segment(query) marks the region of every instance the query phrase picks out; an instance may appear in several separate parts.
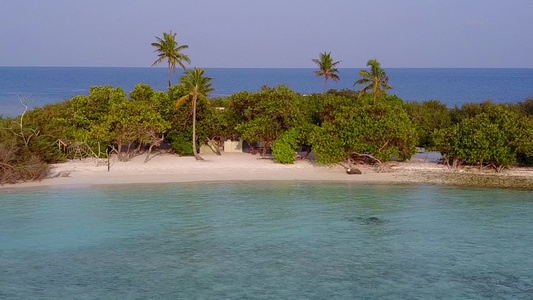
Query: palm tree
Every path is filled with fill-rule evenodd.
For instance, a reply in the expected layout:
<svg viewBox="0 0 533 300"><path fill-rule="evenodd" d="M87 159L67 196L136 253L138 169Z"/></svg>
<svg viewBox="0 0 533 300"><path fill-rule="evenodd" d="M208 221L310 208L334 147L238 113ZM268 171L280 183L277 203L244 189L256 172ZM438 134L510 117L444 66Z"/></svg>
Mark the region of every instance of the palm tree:
<svg viewBox="0 0 533 300"><path fill-rule="evenodd" d="M336 73L339 71L334 67L341 62L340 61L334 62L333 61L330 55L331 52L327 53L320 53L319 59L312 59L312 61L318 65L320 71L313 71L318 76L324 76L325 80L324 95L327 91L327 85L328 77L338 82L339 77Z"/></svg>
<svg viewBox="0 0 533 300"><path fill-rule="evenodd" d="M159 37L156 37L157 43L150 44L157 49L153 51L158 53L158 59L151 65L153 66L161 62L166 59L168 62L168 80L169 88L171 85L170 70L176 71L176 64L179 64L185 71L185 67L182 61L190 63L190 60L188 56L179 52L182 50L188 48L188 45L184 45L178 46L176 39L176 33L172 33L172 31L169 33L163 32L163 39Z"/></svg>
<svg viewBox="0 0 533 300"><path fill-rule="evenodd" d="M213 90L210 83L213 78L203 77L204 71L203 69L195 69L193 70L186 71L180 79L180 83L185 87L185 90L189 93L177 99L175 106L177 108L184 104L187 100L191 100L192 104L193 118L193 144L193 152L196 160L203 160L203 158L198 155L196 148L196 114L197 100L200 98L206 99L207 94Z"/></svg>
<svg viewBox="0 0 533 300"><path fill-rule="evenodd" d="M386 90L393 88L388 85L388 78L385 71L380 68L380 63L376 59L372 59L367 62L367 66L371 67L370 72L367 70L360 70L359 74L362 78L358 80L354 83L354 87L357 84L368 84L361 90L360 95L364 94L367 90L371 89L373 92L374 105L375 104L376 98L379 95L386 93Z"/></svg>

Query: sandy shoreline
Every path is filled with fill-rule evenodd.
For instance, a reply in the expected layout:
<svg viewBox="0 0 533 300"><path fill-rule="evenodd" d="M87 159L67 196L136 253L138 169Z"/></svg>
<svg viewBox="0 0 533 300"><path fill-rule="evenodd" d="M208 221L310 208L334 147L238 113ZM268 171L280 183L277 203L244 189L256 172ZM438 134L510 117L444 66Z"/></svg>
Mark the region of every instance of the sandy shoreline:
<svg viewBox="0 0 533 300"><path fill-rule="evenodd" d="M39 187L82 186L93 185L138 184L175 183L186 182L247 181L329 181L385 184L408 183L450 183L442 181L447 175L461 173L461 171L452 171L445 166L417 159L401 163L388 163L385 170L370 166L357 166L364 173L360 175L348 175L342 166L321 166L309 160L298 160L294 165L286 165L274 163L272 159L264 159L257 155L234 153L226 153L220 156L212 154L202 155L206 161L197 161L192 157L180 157L176 155L165 154L155 156L148 163L143 163L144 156L138 156L127 162L112 161L110 171L107 170L107 160L98 161L94 159L74 160L50 166L49 177L40 181L1 186L1 189ZM515 177L523 177L533 179L533 169L508 171L505 175L511 180Z"/></svg>

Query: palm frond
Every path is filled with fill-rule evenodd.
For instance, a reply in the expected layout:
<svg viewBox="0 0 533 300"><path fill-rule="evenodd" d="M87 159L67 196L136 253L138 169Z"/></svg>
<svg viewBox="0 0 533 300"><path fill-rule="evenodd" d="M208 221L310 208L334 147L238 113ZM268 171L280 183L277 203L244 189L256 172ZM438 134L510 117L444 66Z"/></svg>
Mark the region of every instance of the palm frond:
<svg viewBox="0 0 533 300"><path fill-rule="evenodd" d="M185 71L184 75L180 79L180 83L185 86L186 91L197 93L197 95L202 95L207 96L208 93L214 90L211 86L210 82L212 78L202 76L204 75L204 69L196 69Z"/></svg>
<svg viewBox="0 0 533 300"><path fill-rule="evenodd" d="M372 59L367 62L367 66L371 68L368 70L360 70L359 74L362 78L358 80L354 83L354 87L357 84L368 84L361 90L360 94L364 94L367 90L371 90L374 94L374 102L377 95L381 95L385 93L385 91L392 88L388 83L388 78L385 71L381 67L380 63L376 59Z"/></svg>
<svg viewBox="0 0 533 300"><path fill-rule="evenodd" d="M370 73L366 70L361 70L358 72L360 76L366 79L367 79L371 80L373 77L371 73Z"/></svg>
<svg viewBox="0 0 533 300"><path fill-rule="evenodd" d="M317 76L323 76L325 81L324 93L326 93L327 80L331 77L332 79L336 81L340 79L336 73L339 71L334 67L341 62L339 61L333 62L331 56L331 52L324 52L319 54L319 58L311 60L318 66L319 70L313 72Z"/></svg>
<svg viewBox="0 0 533 300"><path fill-rule="evenodd" d="M174 106L176 107L174 108L178 108L180 107L189 99L190 95L191 94L186 94L188 95L185 95L179 98L176 102Z"/></svg>
<svg viewBox="0 0 533 300"><path fill-rule="evenodd" d="M169 69L172 69L175 73L176 69L176 63L185 70L185 66L182 61L190 63L190 60L188 56L179 52L182 50L188 48L188 45L178 45L176 38L176 33L172 33L172 30L168 33L164 32L163 34L163 38L155 37L157 42L150 44L155 48L154 52L158 53L158 59L151 65L153 66L161 62L165 59L169 62Z"/></svg>
<svg viewBox="0 0 533 300"><path fill-rule="evenodd" d="M365 84L369 82L371 82L371 80L366 78L362 78L358 80L354 83L354 86L358 84Z"/></svg>
<svg viewBox="0 0 533 300"><path fill-rule="evenodd" d="M163 57L159 57L156 61L153 62L151 66L154 66L162 62L164 58Z"/></svg>

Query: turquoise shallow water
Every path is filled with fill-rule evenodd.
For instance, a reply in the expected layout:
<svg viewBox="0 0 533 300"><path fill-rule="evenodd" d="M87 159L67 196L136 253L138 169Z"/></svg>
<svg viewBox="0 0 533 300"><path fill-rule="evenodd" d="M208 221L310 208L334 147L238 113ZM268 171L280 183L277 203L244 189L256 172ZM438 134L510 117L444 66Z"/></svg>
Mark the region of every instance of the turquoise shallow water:
<svg viewBox="0 0 533 300"><path fill-rule="evenodd" d="M330 299L533 299L533 194L526 191L471 189L421 185L413 186L367 185L332 183L203 183L187 184L0 191L0 299L219 299L223 298Z"/></svg>

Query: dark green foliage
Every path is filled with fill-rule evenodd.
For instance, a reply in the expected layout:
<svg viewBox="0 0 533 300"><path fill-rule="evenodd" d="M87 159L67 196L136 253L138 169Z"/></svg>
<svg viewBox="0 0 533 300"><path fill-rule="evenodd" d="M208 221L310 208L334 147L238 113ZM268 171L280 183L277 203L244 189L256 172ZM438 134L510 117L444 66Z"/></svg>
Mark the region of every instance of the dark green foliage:
<svg viewBox="0 0 533 300"><path fill-rule="evenodd" d="M149 85L138 84L130 94L132 100L128 100L122 89L109 86L91 87L88 96L77 96L72 99L73 120L67 133L66 137L76 142L84 142L94 149L96 155L105 155L101 150L108 146L118 155L121 160L126 160L136 153L140 151L143 145L155 145L160 143L164 134L169 130L174 111L173 105L175 101L171 100L166 93L153 91ZM130 148L134 143L138 148Z"/></svg>
<svg viewBox="0 0 533 300"><path fill-rule="evenodd" d="M98 149L111 142L110 138L109 129L106 124L112 106L129 101L121 88L114 88L108 85L103 86L94 86L90 88L88 96L76 96L71 99L73 118L69 125L67 137L73 142L82 142L87 144L94 149ZM96 155L106 155L106 153L99 153Z"/></svg>
<svg viewBox="0 0 533 300"><path fill-rule="evenodd" d="M47 163L52 163L64 160L65 159L64 154L55 143L59 139L66 138L69 130L69 124L71 124L73 119L73 114L70 101L65 101L47 105L41 108L36 108L28 112L25 118L28 127L38 130L40 133L34 144L30 145L30 148L32 152L40 157Z"/></svg>
<svg viewBox="0 0 533 300"><path fill-rule="evenodd" d="M297 108L297 112L294 116L296 125L301 125L306 123L310 124L321 125L321 117L320 113L324 104L325 99L330 98L329 93L328 95L318 94L312 94L308 95L297 95L294 100Z"/></svg>
<svg viewBox="0 0 533 300"><path fill-rule="evenodd" d="M230 97L217 97L215 98L211 98L210 100L211 106L219 108L225 108L229 107L229 105Z"/></svg>
<svg viewBox="0 0 533 300"><path fill-rule="evenodd" d="M334 163L347 158L354 153L369 153L381 160L388 160L392 158L407 159L416 152L415 146L417 139L415 130L403 105L398 105L398 97L385 96L377 100L375 105L363 103L359 104L343 97L337 97L327 100L329 104L338 103L337 107L326 115L320 128L315 131L313 141L313 147L319 163Z"/></svg>
<svg viewBox="0 0 533 300"><path fill-rule="evenodd" d="M316 129L320 126L322 122L320 114L325 96L321 94L314 94L310 95L295 97L297 112L293 114L294 121L293 122L293 126L296 130L297 141L298 145L302 145L307 147L309 152L312 144L312 137Z"/></svg>
<svg viewBox="0 0 533 300"><path fill-rule="evenodd" d="M297 112L296 105L296 94L285 86L278 86L274 88L263 87L259 92L251 93L244 92L233 95L230 101L229 115L235 117L236 123L235 129L239 133L241 138L250 144L256 142L265 142L265 149L287 129L294 126Z"/></svg>
<svg viewBox="0 0 533 300"><path fill-rule="evenodd" d="M272 153L274 157L275 162L286 164L290 164L294 163L295 156L295 152L298 146L298 133L295 128L291 128L283 133L279 138L272 143Z"/></svg>
<svg viewBox="0 0 533 300"><path fill-rule="evenodd" d="M110 106L109 110L104 119L102 119L100 124L92 126L90 130L90 136L94 137L97 141L105 142L118 154L121 160L127 160L136 152L128 151L125 152L121 150L135 143L139 145L149 145L161 139L161 135L170 129L170 123L162 118L161 114L155 109L151 102L147 101L132 101L125 100L113 102Z"/></svg>
<svg viewBox="0 0 533 300"><path fill-rule="evenodd" d="M523 101L519 102L518 103L517 105L521 111L528 115L533 115L533 98L528 98Z"/></svg>
<svg viewBox="0 0 533 300"><path fill-rule="evenodd" d="M451 116L447 107L438 101L434 100L429 101L425 101L421 103L415 102L407 102L406 105L407 110L414 125L416 126L419 139L417 145L418 146L426 148L430 148L433 144L433 131L445 128L451 126Z"/></svg>
<svg viewBox="0 0 533 300"><path fill-rule="evenodd" d="M319 163L337 163L355 153L370 155L382 160L394 158L407 159L415 152L415 144L443 152L448 161L494 167L499 170L516 162L522 165L533 165L533 102L531 98L517 104L469 103L449 110L438 101L405 104L400 98L384 94L374 100L374 93L369 93L359 96L357 92L347 90L339 91L331 90L326 94L298 95L283 85L272 88L265 87L255 93L241 92L230 96L210 100L196 92L196 147L206 142L219 143L226 139L238 139L271 145L276 163L294 163L296 147L304 145L313 150ZM31 110L16 118L0 118L0 183L39 179L45 177L47 164L65 160L65 155L55 142L66 137L72 142L84 142L92 147L94 156L106 156L109 147L124 159L158 145L165 137L179 155L194 155L192 140L194 113L191 90L182 85L173 85L166 93L152 90L149 85L139 84L129 94L130 100L121 89L109 86L91 87L88 96L76 96L70 100ZM180 105L177 109L174 104L181 99Z"/></svg>
<svg viewBox="0 0 533 300"><path fill-rule="evenodd" d="M134 90L129 93L131 99L135 101L140 101L149 102L154 92L150 86L146 84L139 84L134 87Z"/></svg>
<svg viewBox="0 0 533 300"><path fill-rule="evenodd" d="M172 120L176 110L175 111L174 105L176 100L169 97L168 93L158 91L154 91L151 96L147 103L157 112L160 114L163 119L169 122L172 122Z"/></svg>
<svg viewBox="0 0 533 300"><path fill-rule="evenodd" d="M197 126L197 134L199 138L198 141L204 141L208 140L220 142L231 136L231 131L228 126L228 119L226 115L225 110L218 107L211 106L207 101L198 101L203 103L198 106L203 108L202 115L202 119L198 121Z"/></svg>
<svg viewBox="0 0 533 300"><path fill-rule="evenodd" d="M192 145L192 141L191 136L192 132L182 131L178 131L172 130L174 131L169 132L167 136L175 152L181 156L192 156L193 154Z"/></svg>
<svg viewBox="0 0 533 300"><path fill-rule="evenodd" d="M75 128L84 132L79 135L82 138L86 137L86 133L91 130L92 127L100 125L107 118L111 105L122 102L127 101L124 91L119 88L113 89L110 85L100 86L95 86L90 88L88 96L76 96L71 99L71 103L73 111L73 124Z"/></svg>
<svg viewBox="0 0 533 300"><path fill-rule="evenodd" d="M347 158L351 154L346 152L346 143L343 136L343 133L339 132L339 128L334 124L330 122L326 122L314 132L311 138L312 140L313 149L316 155L316 159L318 163L329 164L337 163Z"/></svg>
<svg viewBox="0 0 533 300"><path fill-rule="evenodd" d="M319 103L318 108L320 124L326 121L330 121L334 119L337 109L341 107L350 107L359 105L359 98L354 98L342 96L343 95L339 96L328 94L324 97L318 99Z"/></svg>
<svg viewBox="0 0 533 300"><path fill-rule="evenodd" d="M463 114L464 119L459 123L436 131L434 137L434 149L444 154L446 159L452 160L454 164L459 161L482 166L489 164L499 171L504 168L513 164L518 153L522 157L533 156L533 124L530 119L515 112L502 105L490 104L486 102L480 106L471 105L467 106L467 113ZM464 117L473 111L483 111L470 117Z"/></svg>
<svg viewBox="0 0 533 300"><path fill-rule="evenodd" d="M349 89L345 89L341 90L330 89L327 93L328 95L339 96L346 97L344 98L357 99L359 96L359 92L354 90Z"/></svg>
<svg viewBox="0 0 533 300"><path fill-rule="evenodd" d="M242 123L246 121L245 110L249 105L251 92L243 91L234 94L228 97L228 99L223 101L228 104L225 107L224 114L226 118L228 126L228 136L234 139L239 138L239 133L236 129L237 125Z"/></svg>
<svg viewBox="0 0 533 300"><path fill-rule="evenodd" d="M450 110L451 120L453 124L458 124L463 120L468 118L472 118L482 113L492 111L495 107L499 107L506 108L506 105L502 104L496 104L489 100L479 103L467 103L463 104L460 108L456 106Z"/></svg>

